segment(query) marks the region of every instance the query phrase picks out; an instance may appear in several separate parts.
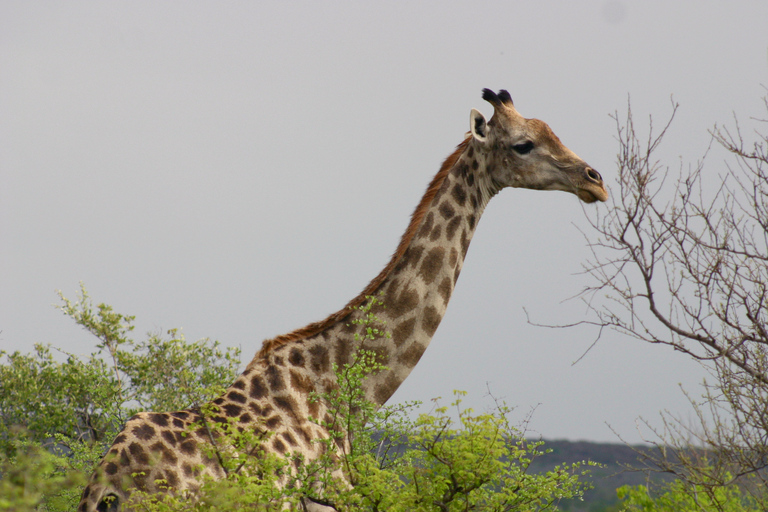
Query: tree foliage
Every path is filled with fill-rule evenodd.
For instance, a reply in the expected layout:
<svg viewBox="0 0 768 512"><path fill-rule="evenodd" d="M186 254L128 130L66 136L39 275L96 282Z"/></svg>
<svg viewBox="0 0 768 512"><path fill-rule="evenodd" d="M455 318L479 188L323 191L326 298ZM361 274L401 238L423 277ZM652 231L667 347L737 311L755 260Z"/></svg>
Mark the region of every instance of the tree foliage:
<svg viewBox="0 0 768 512"><path fill-rule="evenodd" d="M753 496L744 492L737 486L704 486L698 489L693 488L682 480L672 482L665 487L662 492L653 494L646 485L632 486L623 486L617 490L618 495L622 502L624 512L757 512L762 510Z"/></svg>
<svg viewBox="0 0 768 512"><path fill-rule="evenodd" d="M131 338L133 317L116 313L106 304L94 305L82 285L79 299L75 303L62 296L61 310L97 339L96 351L84 358L62 352L45 345L37 345L31 354L0 352L5 361L0 367L0 468L3 496L18 496L14 509L38 499L52 510L73 509L79 498L83 483L127 419L141 409L176 410L214 398L237 376L239 364L239 349L224 349L207 339L189 343L178 330L170 330L167 337L151 333L145 340L137 341ZM57 500L70 505L50 508L50 501L55 495ZM18 494L9 491L12 486Z"/></svg>

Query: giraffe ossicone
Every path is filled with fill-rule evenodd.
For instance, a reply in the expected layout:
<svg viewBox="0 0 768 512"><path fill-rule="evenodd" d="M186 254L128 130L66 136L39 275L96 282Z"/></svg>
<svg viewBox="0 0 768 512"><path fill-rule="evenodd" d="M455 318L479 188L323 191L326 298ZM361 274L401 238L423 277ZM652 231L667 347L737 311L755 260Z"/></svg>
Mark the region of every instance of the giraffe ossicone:
<svg viewBox="0 0 768 512"><path fill-rule="evenodd" d="M363 384L367 399L380 406L394 393L418 362L441 321L463 265L467 250L478 222L489 200L505 187L568 191L587 203L607 200L608 194L600 175L561 142L544 121L525 118L518 113L508 92L483 89L483 98L493 106L494 113L489 121L475 108L470 113L470 131L431 181L389 263L361 293L340 310L320 321L266 341L245 369L222 396L212 401L213 421L232 421L240 428L272 432L262 449L281 455L300 454L306 461L318 458L321 447L315 440L329 438L329 432L309 418L324 418L329 412L324 402L310 399L311 394L326 392L336 384L332 365L344 366L361 346L360 337L355 338L361 306L368 296L380 297L384 305L375 311L392 336L366 342L365 348L376 352L387 369L371 375ZM197 407L175 412L142 412L128 420L86 486L78 509L82 512L118 510L135 488L148 492L193 491L199 487L202 474L221 479L225 474L217 457L212 457L202 448L212 442L204 418Z"/></svg>

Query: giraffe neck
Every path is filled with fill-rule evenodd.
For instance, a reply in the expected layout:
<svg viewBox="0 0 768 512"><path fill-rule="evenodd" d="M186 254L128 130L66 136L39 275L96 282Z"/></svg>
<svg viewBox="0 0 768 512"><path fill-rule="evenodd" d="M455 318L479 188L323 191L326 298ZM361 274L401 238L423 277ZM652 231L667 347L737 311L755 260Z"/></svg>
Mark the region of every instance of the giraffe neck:
<svg viewBox="0 0 768 512"><path fill-rule="evenodd" d="M388 369L370 377L364 384L368 399L381 405L395 392L417 364L430 342L443 318L479 220L488 202L495 192L485 177L485 163L479 160L475 150L471 143L451 168L431 202L416 233L393 270L383 281L377 292L383 306L375 310L376 316L382 320L392 337L384 340L378 345L372 342L372 349L382 354L382 362Z"/></svg>
<svg viewBox="0 0 768 512"><path fill-rule="evenodd" d="M210 422L236 421L239 427L271 432L265 449L278 454L299 453L307 460L315 460L324 450L324 445L315 441L330 436L327 426L335 420L326 402L316 400L314 394L337 387L333 363L340 367L353 361L355 352L362 347L375 352L387 369L370 375L364 382L366 397L375 404L383 404L396 390L419 361L443 317L477 224L486 204L498 189L488 178L486 163L473 145L473 139L466 139L446 161L414 213L411 223L390 263L348 306L324 320L266 342L244 371L222 396L211 402L217 406ZM104 496L114 496L119 502L127 499L133 486L152 493L161 490L153 483L160 479L179 490L199 488L200 481L192 468L202 468L203 473L214 478L223 478L224 471L217 459L199 446L213 442L198 408L170 413L140 413L129 420L92 477L91 483L84 491L79 510L93 510L105 504ZM385 324L392 337L361 341L356 335L366 327L354 321L366 313L354 307L361 305L370 294L384 301L374 312ZM161 462L155 466L148 466L149 459Z"/></svg>
<svg viewBox="0 0 768 512"><path fill-rule="evenodd" d="M414 213L412 221L391 262L369 285L362 293L342 310L322 321L266 342L245 372L277 362L278 366L300 362L301 370L310 372L314 390L334 381L331 362L340 366L349 362L355 349L364 348L376 352L387 369L370 376L365 382L367 398L380 406L395 392L418 362L427 347L444 315L480 216L496 190L487 178L485 163L474 146L472 138L467 138L446 161ZM373 311L391 334L390 338L360 342L355 340L355 335L363 328L354 322L364 314L353 307L363 303L366 296L376 296L384 304Z"/></svg>

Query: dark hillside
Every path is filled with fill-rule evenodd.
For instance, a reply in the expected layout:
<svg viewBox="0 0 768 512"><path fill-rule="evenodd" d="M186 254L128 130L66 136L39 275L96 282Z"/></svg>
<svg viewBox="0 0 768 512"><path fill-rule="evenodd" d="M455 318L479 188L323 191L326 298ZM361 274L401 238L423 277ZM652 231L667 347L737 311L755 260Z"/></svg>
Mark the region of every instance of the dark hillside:
<svg viewBox="0 0 768 512"><path fill-rule="evenodd" d="M585 493L584 501L568 500L560 503L560 509L569 512L610 512L619 510L616 490L619 486L646 484L648 476L643 473L628 470L627 467L640 467L637 450L650 450L643 446L632 447L622 444L598 443L579 441L575 442L560 440L546 441L543 447L553 451L536 459L532 463L530 470L537 473L551 470L558 464L588 461L600 463L603 468L592 468L589 480L594 488ZM652 482L662 482L662 476L653 474Z"/></svg>

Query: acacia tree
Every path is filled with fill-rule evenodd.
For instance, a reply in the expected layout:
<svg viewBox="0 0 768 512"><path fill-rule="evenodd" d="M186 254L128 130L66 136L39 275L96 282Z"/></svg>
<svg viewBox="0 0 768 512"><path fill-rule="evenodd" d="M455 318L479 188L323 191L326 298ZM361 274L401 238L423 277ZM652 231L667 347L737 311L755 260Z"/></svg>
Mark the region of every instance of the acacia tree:
<svg viewBox="0 0 768 512"><path fill-rule="evenodd" d="M669 346L696 359L708 368L714 380L705 384L703 405L691 400L699 420L692 426L667 414L662 427L654 430L662 456L647 463L681 478L692 493L704 492L713 497L718 487L737 482L752 490L765 508L768 503L768 361L768 135L767 120L753 119L759 128L747 136L736 121L732 128L715 126L711 133L713 147L722 146L730 155L720 175L705 171L704 160L689 168L673 172L657 160L657 151L679 107L674 102L670 119L656 134L651 120L647 138L637 135L630 106L624 119L614 114L618 136L618 185L609 208L591 219L594 231L585 235L593 252L584 269L594 282L581 295L596 318L592 323L650 343Z"/></svg>

